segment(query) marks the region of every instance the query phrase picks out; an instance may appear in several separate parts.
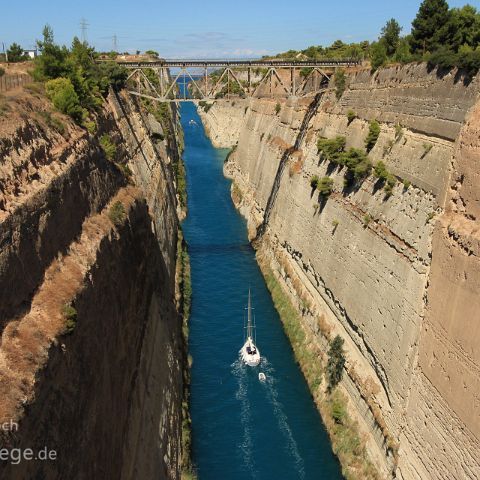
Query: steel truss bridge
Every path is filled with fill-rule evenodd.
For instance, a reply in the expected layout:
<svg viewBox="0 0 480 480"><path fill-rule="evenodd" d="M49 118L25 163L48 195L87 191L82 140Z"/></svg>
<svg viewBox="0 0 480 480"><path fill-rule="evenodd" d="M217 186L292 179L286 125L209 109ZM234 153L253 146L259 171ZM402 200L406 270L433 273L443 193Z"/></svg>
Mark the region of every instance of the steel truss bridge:
<svg viewBox="0 0 480 480"><path fill-rule="evenodd" d="M164 102L229 100L236 97L275 98L294 96L300 97L310 95L327 86L330 79L338 68L346 69L358 66L359 62L352 60L298 61L244 61L222 60L205 61L199 60L161 60L149 62L115 62L131 70L127 83L127 88L131 94L157 101Z"/></svg>

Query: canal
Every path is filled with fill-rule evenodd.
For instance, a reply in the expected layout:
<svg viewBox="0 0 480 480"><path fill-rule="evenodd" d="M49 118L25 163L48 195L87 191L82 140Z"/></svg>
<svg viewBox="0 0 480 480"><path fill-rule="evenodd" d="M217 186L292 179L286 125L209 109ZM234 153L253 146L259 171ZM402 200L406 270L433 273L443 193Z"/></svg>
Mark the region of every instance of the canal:
<svg viewBox="0 0 480 480"><path fill-rule="evenodd" d="M182 224L191 259L193 297L190 324L190 350L193 360L191 376L191 407L194 463L200 480L240 480L318 479L333 480L342 478L339 464L331 449L329 439L294 356L255 259L254 251L248 242L246 224L234 207L230 197L230 181L223 177L222 169L227 150L215 149L205 134L194 104L185 102L181 106L181 120L185 135L185 159L188 187L188 216ZM250 287L257 325L257 342L263 358L259 367L246 367L239 362L238 354L243 342L243 316ZM261 371L266 374L266 382L260 382L257 375Z"/></svg>

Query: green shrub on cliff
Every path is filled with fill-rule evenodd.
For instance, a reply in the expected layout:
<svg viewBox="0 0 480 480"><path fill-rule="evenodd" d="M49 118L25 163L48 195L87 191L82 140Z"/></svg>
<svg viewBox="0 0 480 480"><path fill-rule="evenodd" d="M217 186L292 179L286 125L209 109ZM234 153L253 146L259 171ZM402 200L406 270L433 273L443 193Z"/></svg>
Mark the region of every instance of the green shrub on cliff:
<svg viewBox="0 0 480 480"><path fill-rule="evenodd" d="M179 200L181 207L186 208L187 206L187 191L186 172L184 162L182 156L174 164L175 177L177 182L177 189Z"/></svg>
<svg viewBox="0 0 480 480"><path fill-rule="evenodd" d="M357 180L362 180L369 176L371 172L372 168L372 164L368 158L365 158L365 159L361 161L354 167L353 172L354 178Z"/></svg>
<svg viewBox="0 0 480 480"><path fill-rule="evenodd" d="M153 114L155 118L162 126L165 135L167 138L171 134L172 128L172 114L171 109L168 103L164 102L161 102L154 106L156 107L151 106L149 109Z"/></svg>
<svg viewBox="0 0 480 480"><path fill-rule="evenodd" d="M334 78L334 82L336 91L336 95L337 99L340 99L344 92L346 87L346 77L344 69L340 69L336 71Z"/></svg>
<svg viewBox="0 0 480 480"><path fill-rule="evenodd" d="M353 175L356 180L361 180L368 176L371 172L372 168L372 164L365 153L361 150L356 148L351 148L342 154L338 162L346 166L349 172Z"/></svg>
<svg viewBox="0 0 480 480"><path fill-rule="evenodd" d="M105 134L100 137L100 144L104 152L106 157L109 161L113 161L116 155L116 145L112 143L111 138L107 135Z"/></svg>
<svg viewBox="0 0 480 480"><path fill-rule="evenodd" d="M423 158L430 152L433 147L433 144L429 143L423 143L423 147L424 151L421 157L422 158Z"/></svg>
<svg viewBox="0 0 480 480"><path fill-rule="evenodd" d="M346 143L346 138L342 136L338 136L333 139L320 138L317 142L317 148L319 153L321 153L323 158L328 161L335 163L340 163L341 155L344 151Z"/></svg>
<svg viewBox="0 0 480 480"><path fill-rule="evenodd" d="M110 208L108 214L108 216L111 222L117 227L123 224L124 220L125 222L126 214L125 209L123 205L120 201L116 201Z"/></svg>
<svg viewBox="0 0 480 480"><path fill-rule="evenodd" d="M97 125L95 121L89 120L85 120L82 122L82 126L87 129L88 132L92 135L94 135L95 134L97 129Z"/></svg>
<svg viewBox="0 0 480 480"><path fill-rule="evenodd" d="M332 193L333 189L333 185L334 183L332 178L328 177L323 177L319 180L317 188L321 196L327 197Z"/></svg>
<svg viewBox="0 0 480 480"><path fill-rule="evenodd" d="M381 160L374 166L374 171L375 177L384 182L384 191L387 198L393 193L393 189L396 185L397 181L396 177L388 171L385 165Z"/></svg>
<svg viewBox="0 0 480 480"><path fill-rule="evenodd" d="M203 108L204 112L207 113L213 105L213 103L208 103L205 101L199 101L199 107Z"/></svg>
<svg viewBox="0 0 480 480"><path fill-rule="evenodd" d="M383 161L380 161L375 165L374 170L375 177L379 179L384 181L387 179L388 173L388 172L385 165Z"/></svg>
<svg viewBox="0 0 480 480"><path fill-rule="evenodd" d="M70 304L64 304L63 308L62 309L62 314L64 318L65 322L65 334L71 334L74 330L76 326L77 314L77 312L75 308Z"/></svg>
<svg viewBox="0 0 480 480"><path fill-rule="evenodd" d="M333 187L333 181L330 177L326 177L318 178L315 174L310 180L310 185L312 188L312 190L318 190L322 196L328 197L332 193Z"/></svg>
<svg viewBox="0 0 480 480"><path fill-rule="evenodd" d="M345 364L345 355L343 347L344 341L338 334L330 343L330 348L328 352L328 360L326 372L327 374L328 386L327 388L330 392L341 380L343 375L343 371Z"/></svg>
<svg viewBox="0 0 480 480"><path fill-rule="evenodd" d="M339 424L343 424L346 416L346 410L345 403L340 399L337 397L333 397L332 400L332 416L336 423Z"/></svg>
<svg viewBox="0 0 480 480"><path fill-rule="evenodd" d="M349 110L347 113L348 126L349 125L350 125L357 116L355 112L353 110Z"/></svg>
<svg viewBox="0 0 480 480"><path fill-rule="evenodd" d="M45 90L48 97L59 111L70 116L77 121L81 121L85 112L80 105L79 98L69 78L60 77L55 79L47 81L45 85Z"/></svg>
<svg viewBox="0 0 480 480"><path fill-rule="evenodd" d="M388 173L386 180L386 183L384 187L384 191L386 195L387 198L391 196L393 192L393 188L394 188L397 182L396 178L393 174Z"/></svg>
<svg viewBox="0 0 480 480"><path fill-rule="evenodd" d="M275 108L275 113L278 115L281 110L281 106L280 103L276 103Z"/></svg>
<svg viewBox="0 0 480 480"><path fill-rule="evenodd" d="M374 120L370 122L369 128L369 132L365 140L365 146L368 153L375 145L380 134L380 127L379 123L375 120Z"/></svg>
<svg viewBox="0 0 480 480"><path fill-rule="evenodd" d="M402 125L398 123L398 124L395 125L395 140L396 142L400 141L403 135L403 129Z"/></svg>

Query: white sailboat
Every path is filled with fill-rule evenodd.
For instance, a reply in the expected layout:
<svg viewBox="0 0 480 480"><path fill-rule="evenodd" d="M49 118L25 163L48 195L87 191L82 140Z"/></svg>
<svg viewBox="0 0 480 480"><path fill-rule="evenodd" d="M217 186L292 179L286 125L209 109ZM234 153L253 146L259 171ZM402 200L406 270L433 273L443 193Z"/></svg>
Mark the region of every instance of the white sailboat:
<svg viewBox="0 0 480 480"><path fill-rule="evenodd" d="M248 298L247 315L247 325L244 327L245 331L245 341L243 346L240 351L241 356L244 363L250 366L257 366L260 362L260 353L258 349L255 344L256 340L255 333L255 325L253 319L252 321L251 307L250 288L249 290Z"/></svg>

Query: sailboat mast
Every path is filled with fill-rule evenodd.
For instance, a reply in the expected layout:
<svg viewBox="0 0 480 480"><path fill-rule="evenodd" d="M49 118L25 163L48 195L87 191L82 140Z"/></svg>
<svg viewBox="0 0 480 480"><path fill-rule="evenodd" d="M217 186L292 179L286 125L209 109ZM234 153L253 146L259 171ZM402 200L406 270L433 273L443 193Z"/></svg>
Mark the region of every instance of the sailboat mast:
<svg viewBox="0 0 480 480"><path fill-rule="evenodd" d="M252 337L252 332L251 313L251 305L250 290L249 288L248 299L248 314L247 333L247 338L250 337Z"/></svg>

